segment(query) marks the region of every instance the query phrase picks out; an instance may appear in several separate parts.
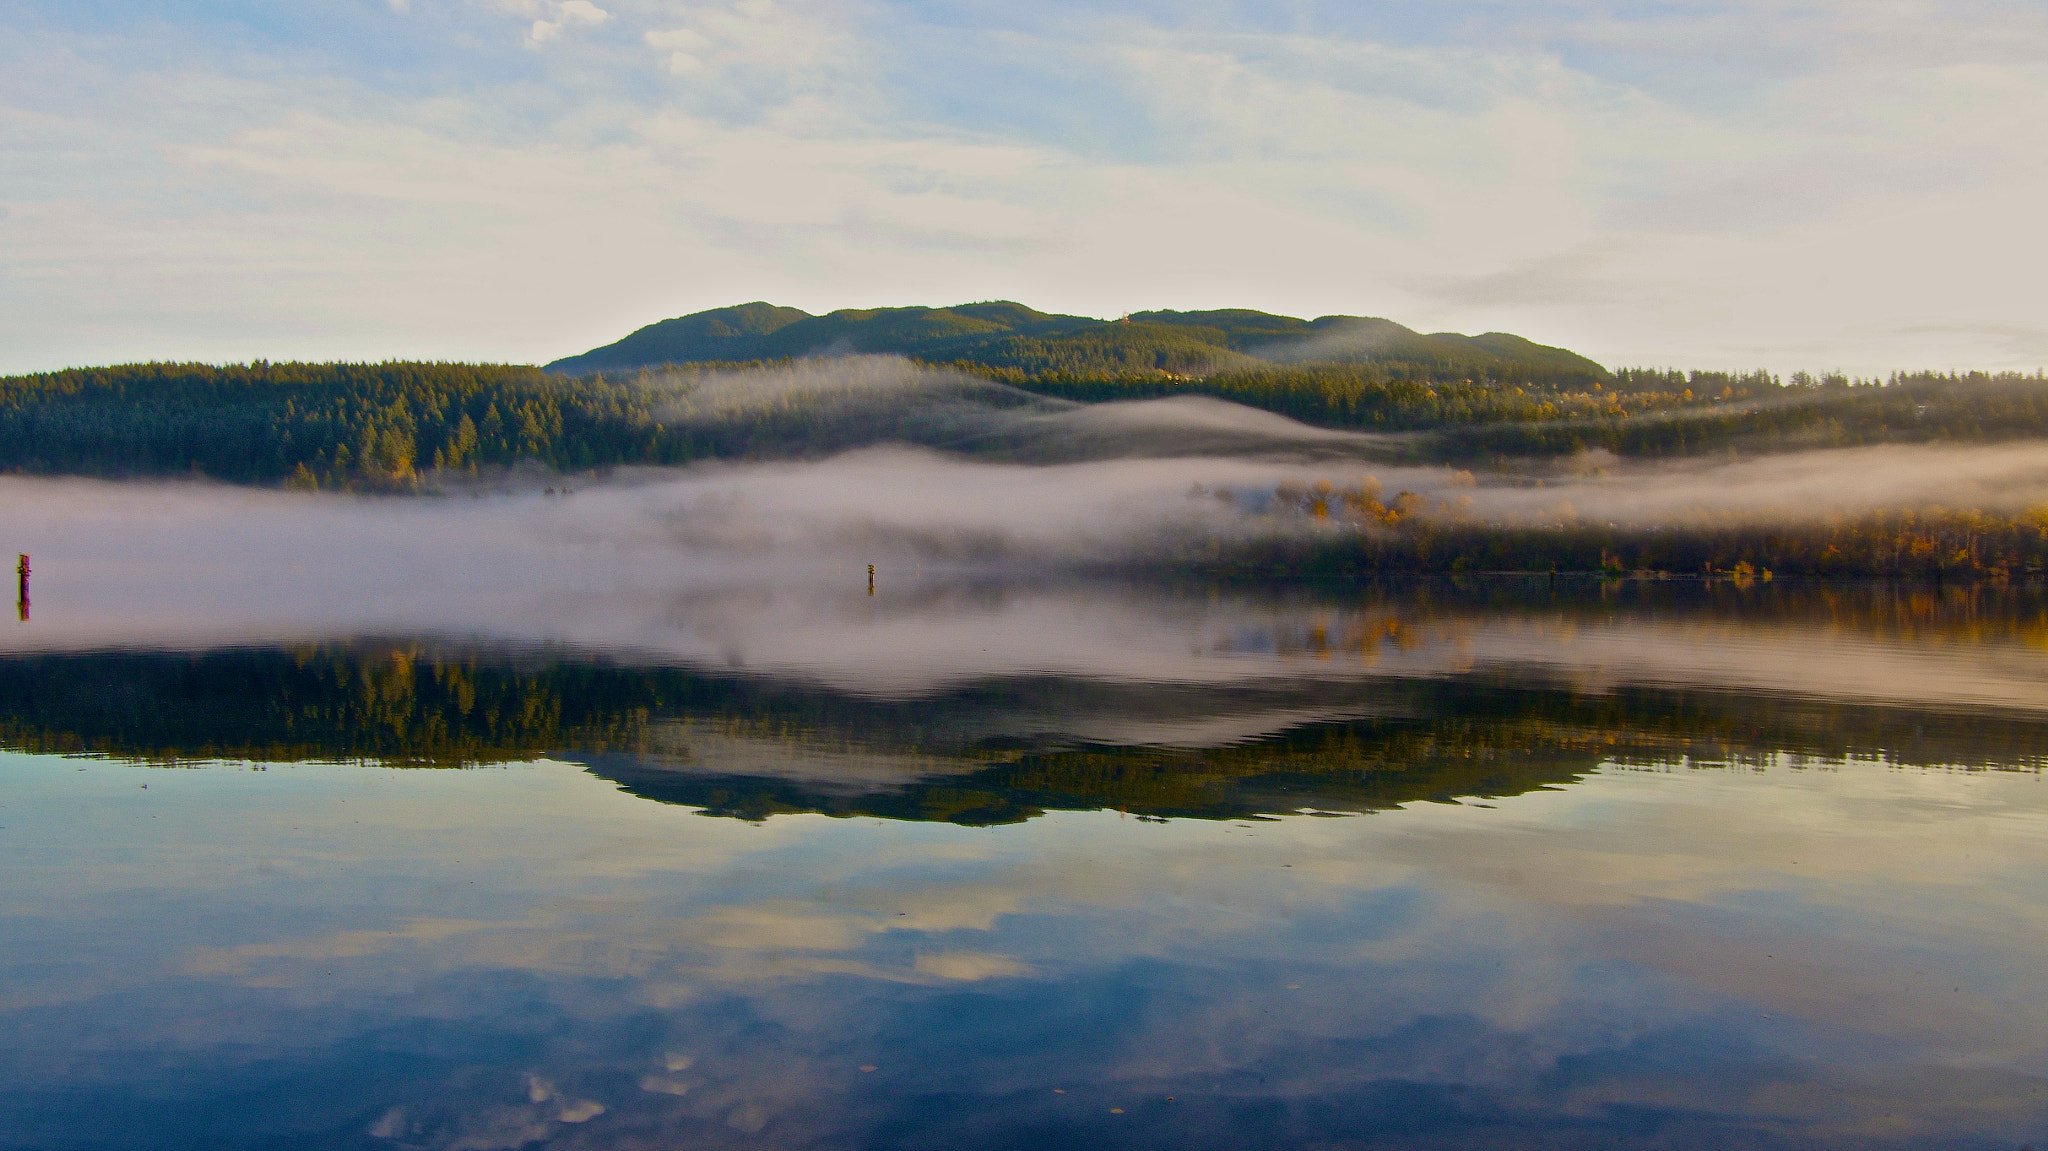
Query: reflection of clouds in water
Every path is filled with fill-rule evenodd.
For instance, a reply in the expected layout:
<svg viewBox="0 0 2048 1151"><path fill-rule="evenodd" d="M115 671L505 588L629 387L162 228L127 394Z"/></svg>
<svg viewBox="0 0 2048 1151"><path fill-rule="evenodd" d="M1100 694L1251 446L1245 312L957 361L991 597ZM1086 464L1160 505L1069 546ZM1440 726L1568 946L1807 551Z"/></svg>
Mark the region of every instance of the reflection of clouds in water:
<svg viewBox="0 0 2048 1151"><path fill-rule="evenodd" d="M939 952L920 952L915 959L914 968L917 972L946 980L973 982L996 978L1014 978L1032 974L1029 966L1007 956L971 951L943 951Z"/></svg>
<svg viewBox="0 0 2048 1151"><path fill-rule="evenodd" d="M402 874L428 878L442 916L308 931L259 918L217 948L184 950L185 975L207 995L170 995L155 1011L263 995L301 1003L392 1004L493 1031L554 1036L521 1067L551 1098L521 1100L514 1085L422 1080L417 1095L379 1102L402 1143L436 1147L569 1127L578 1106L603 1105L576 1129L612 1146L632 1132L717 1144L749 1133L791 1142L855 1138L872 1124L941 1121L894 1110L904 1098L957 1092L973 1112L1031 1119L1023 1103L1060 1085L1094 1103L1108 1093L1295 1102L1374 1114L1376 1083L1480 1095L1539 1128L1547 1115L1610 1103L1761 1123L1789 1114L1847 1125L1868 1109L1837 1101L1889 1093L1912 1104L1900 1130L2022 1131L2032 1096L2014 1073L1969 1072L1968 1065L2027 1066L2048 1024L2031 958L2048 943L2032 876L2043 874L2042 795L2032 777L1900 772L1855 764L1831 771L1612 773L1572 789L1501 800L1493 811L1437 804L1352 820L1140 825L1107 814L1055 816L1003 832L799 818L744 828L638 803L555 766L504 775L406 776L404 793L353 793L349 839L315 845L327 862L295 898L323 908L365 908L358 893ZM241 900L231 861L271 833L234 810L276 800L216 789L203 809L158 810L197 832L187 876L168 889L171 909ZM547 826L508 869L490 848L507 826ZM391 774L309 768L263 781L308 786ZM151 799L206 787L212 772L152 776ZM435 828L384 822L384 815L426 806L463 813ZM480 991L514 975L540 991L504 1003ZM1239 1130L1229 1113L1206 1113L1207 1143ZM1775 1061L1811 1055L1814 1069L1787 1080ZM1716 1062L1748 1069L1733 1077L1699 1073ZM1912 980L1953 979L1943 997Z"/></svg>
<svg viewBox="0 0 2048 1151"><path fill-rule="evenodd" d="M386 1111L365 1132L374 1138L393 1141L402 1147L434 1148L438 1151L506 1151L550 1140L560 1133L563 1125L580 1125L606 1112L605 1106L593 1100L562 1097L551 1081L529 1074L522 1101L501 1103L474 1110L431 1105L395 1106Z"/></svg>
<svg viewBox="0 0 2048 1151"><path fill-rule="evenodd" d="M1424 826L1390 845L1389 855L1449 882L1497 893L1525 917L1572 923L1591 947L1632 965L1668 973L1691 987L1821 1026L1868 1031L1927 1053L1953 1053L1956 1035L1969 1034L1970 1058L2048 1075L2048 1005L2007 967L2013 955L2048 945L2041 891L2025 874L2040 857L2044 818L2039 773L1968 774L1940 771L1901 771L1866 762L1776 769L1759 778L1750 768L1683 772L1688 803L1668 803L1669 775L1647 771L1610 771L1588 795L1529 795L1507 804L1483 826L1463 825L1427 809L1413 813Z"/></svg>
<svg viewBox="0 0 2048 1151"><path fill-rule="evenodd" d="M259 968L274 968L281 963L296 963L355 959L388 952L402 946L429 946L443 943L458 935L470 935L517 926L481 920L459 920L416 918L388 929L342 931L317 939L244 944L188 954L184 967L186 973L197 977L244 976Z"/></svg>

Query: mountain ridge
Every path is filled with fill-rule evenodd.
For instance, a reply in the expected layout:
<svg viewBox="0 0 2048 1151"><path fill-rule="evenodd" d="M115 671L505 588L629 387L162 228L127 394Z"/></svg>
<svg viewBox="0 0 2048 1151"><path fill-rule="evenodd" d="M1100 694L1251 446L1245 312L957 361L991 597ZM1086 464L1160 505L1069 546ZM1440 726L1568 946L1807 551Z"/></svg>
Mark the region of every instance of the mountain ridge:
<svg viewBox="0 0 2048 1151"><path fill-rule="evenodd" d="M819 315L758 300L655 322L603 346L544 365L547 372L569 376L687 364L779 360L838 354L894 354L929 363L958 363L1037 376L1190 376L1312 364L1381 364L1397 375L1551 384L1585 384L1612 379L1606 367L1567 349L1543 345L1509 333L1421 333L1384 318L1331 315L1309 320L1243 309L1138 312L1117 320L1040 312L1013 301L987 301L949 306L843 309Z"/></svg>

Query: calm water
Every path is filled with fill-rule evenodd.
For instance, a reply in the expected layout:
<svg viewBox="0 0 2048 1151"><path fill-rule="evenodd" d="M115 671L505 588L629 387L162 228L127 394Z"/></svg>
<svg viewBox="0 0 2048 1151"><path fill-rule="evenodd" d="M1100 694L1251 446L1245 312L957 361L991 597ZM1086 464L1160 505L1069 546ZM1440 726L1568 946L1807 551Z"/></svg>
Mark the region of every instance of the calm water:
<svg viewBox="0 0 2048 1151"><path fill-rule="evenodd" d="M450 625L165 592L47 592L0 644L0 1138L8 1148L1362 1147L2020 1147L2048 1135L2048 601L2038 591L1532 582L1314 592L953 579L889 572L875 598L847 580L781 588L745 581L665 595L607 584L528 612L477 612Z"/></svg>

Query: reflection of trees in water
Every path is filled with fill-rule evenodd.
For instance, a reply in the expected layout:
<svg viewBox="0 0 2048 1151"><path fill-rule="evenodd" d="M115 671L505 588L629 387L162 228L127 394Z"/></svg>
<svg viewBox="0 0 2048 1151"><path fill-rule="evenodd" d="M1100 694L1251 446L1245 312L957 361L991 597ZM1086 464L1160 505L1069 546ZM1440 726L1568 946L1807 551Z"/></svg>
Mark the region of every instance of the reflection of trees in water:
<svg viewBox="0 0 2048 1151"><path fill-rule="evenodd" d="M1748 582L1575 577L1507 576L1365 584L1324 584L1261 598L1262 580L1240 589L1256 607L1264 598L1269 610L1246 612L1250 624L1221 647L1228 652L1267 652L1280 655L1361 655L1464 640L1482 623L1525 622L1567 625L1645 622L1731 628L1735 631L1794 630L1936 646L2011 643L2048 651L2048 588L2038 584L1861 582Z"/></svg>
<svg viewBox="0 0 2048 1151"><path fill-rule="evenodd" d="M8 747L32 752L97 754L152 763L223 759L270 761L360 761L412 767L453 767L531 759L566 746L630 747L655 709L690 707L707 681L685 672L625 670L598 664L501 654L447 653L418 644L359 644L193 654L109 653L19 656L0 661L0 739Z"/></svg>
<svg viewBox="0 0 2048 1151"><path fill-rule="evenodd" d="M1895 709L1715 693L1640 689L1590 697L1560 688L1451 681L1408 685L1399 694L1408 716L1307 725L1277 737L1222 748L1084 747L1021 754L968 775L915 783L893 791L839 797L775 781L716 780L627 765L594 769L637 795L749 819L800 811L979 824L1014 822L1051 810L1111 809L1157 817L1234 818L1304 811L1357 814L1413 802L1508 796L1569 783L1604 764L1756 767L1864 757L1903 766L1949 765L2037 770L2048 755L2048 723L2027 719L1932 715Z"/></svg>
<svg viewBox="0 0 2048 1151"><path fill-rule="evenodd" d="M1962 714L1755 693L1636 688L1589 694L1559 681L1472 676L1346 681L1273 679L1219 686L1105 684L1052 677L996 679L910 700L877 700L798 683L531 653L459 651L386 643L204 653L43 654L0 659L0 747L42 753L95 754L161 765L214 759L369 762L394 766L455 767L555 756L579 762L633 794L750 820L793 811L991 825L1058 809L1117 809L1139 815L1223 818L1305 810L1358 813L1420 800L1507 795L1568 782L1602 764L1761 764L1860 757L1900 764L2036 769L2048 752L2048 719L2013 713ZM1750 595L1730 626L1782 623L1900 634L1938 642L2037 641L2042 615L2037 596L1821 587ZM1326 625L1275 605L1273 651L1310 656L1444 630L1501 605L1449 588L1351 608L1325 605ZM1292 724L1280 734L1217 747L1118 746L1060 734L1141 718L1154 728L1216 716L1368 715ZM1550 608L1564 614L1671 608L1661 588L1563 592ZM1718 589L1684 602L1706 621L1732 602ZM801 760L809 770L778 772L762 765ZM858 756L866 774L836 770Z"/></svg>

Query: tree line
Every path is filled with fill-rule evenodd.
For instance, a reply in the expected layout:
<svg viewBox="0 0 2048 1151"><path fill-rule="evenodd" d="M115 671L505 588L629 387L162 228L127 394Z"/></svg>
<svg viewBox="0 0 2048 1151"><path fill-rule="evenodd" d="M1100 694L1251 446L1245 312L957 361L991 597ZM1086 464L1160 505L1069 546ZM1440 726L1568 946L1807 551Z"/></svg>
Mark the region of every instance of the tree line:
<svg viewBox="0 0 2048 1151"><path fill-rule="evenodd" d="M626 380L564 379L527 366L435 363L327 364L257 362L246 365L148 363L0 378L0 468L26 473L143 476L190 473L228 481L305 487L404 488L430 469L460 470L531 462L565 472L625 464L677 464L718 452L721 447L659 418L664 395Z"/></svg>
<svg viewBox="0 0 2048 1151"><path fill-rule="evenodd" d="M1431 574L1542 572L1680 575L1768 581L1778 576L2006 579L2048 575L2048 503L2020 509L1906 507L1817 516L1790 507L1776 513L1701 510L1657 524L1585 521L1566 508L1548 522L1491 522L1473 515L1470 496L1432 499L1407 490L1386 497L1376 479L1353 485L1285 483L1269 493L1206 492L1252 513L1246 533L1211 537L1204 551L1172 557L1172 565L1222 574L1353 580L1392 573Z"/></svg>
<svg viewBox="0 0 2048 1151"><path fill-rule="evenodd" d="M707 374L764 366L707 364L669 370L563 377L530 366L440 363L324 364L258 362L245 365L147 363L0 378L0 469L27 473L132 476L195 473L233 482L374 488L409 486L424 472L532 463L566 472L630 464L680 464L699 458L813 455L888 438L900 411L880 411L867 421L843 402L828 412L793 401L736 408L713 419L673 419ZM1607 384L1544 384L1437 375L1386 364L1276 366L1182 378L1146 373L1094 375L964 363L948 367L1045 396L1089 403L1193 394L1229 400L1334 429L1414 433L1403 449L1419 460L1493 461L1565 454L1599 448L1648 459L1716 451L2048 435L2048 382L2038 374L1917 374L1862 385L1840 378L1623 369Z"/></svg>
<svg viewBox="0 0 2048 1151"><path fill-rule="evenodd" d="M1565 455L1597 448L1632 457L1665 458L1735 450L1781 450L1911 442L1981 442L2048 435L2048 381L2041 373L1895 373L1889 379L1859 384L1841 376L1795 375L1790 381L1768 385L1754 378L1748 388L1714 392L1711 382L1679 394L1685 402L1640 408L1620 404L1607 411L1550 420L1480 421L1443 429L1433 450L1447 459L1498 459Z"/></svg>

